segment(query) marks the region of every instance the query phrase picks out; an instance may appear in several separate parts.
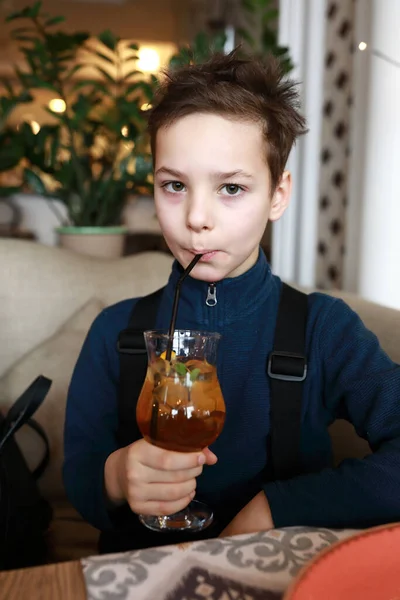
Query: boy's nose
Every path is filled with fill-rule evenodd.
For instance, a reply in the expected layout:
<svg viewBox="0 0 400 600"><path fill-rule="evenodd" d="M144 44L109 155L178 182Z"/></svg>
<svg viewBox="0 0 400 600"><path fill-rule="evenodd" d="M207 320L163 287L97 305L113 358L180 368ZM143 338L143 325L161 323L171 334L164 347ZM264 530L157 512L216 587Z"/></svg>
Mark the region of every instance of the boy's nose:
<svg viewBox="0 0 400 600"><path fill-rule="evenodd" d="M196 232L206 229L212 229L214 224L214 219L211 204L204 195L203 197L193 198L189 199L187 206L187 217L186 219L188 228Z"/></svg>

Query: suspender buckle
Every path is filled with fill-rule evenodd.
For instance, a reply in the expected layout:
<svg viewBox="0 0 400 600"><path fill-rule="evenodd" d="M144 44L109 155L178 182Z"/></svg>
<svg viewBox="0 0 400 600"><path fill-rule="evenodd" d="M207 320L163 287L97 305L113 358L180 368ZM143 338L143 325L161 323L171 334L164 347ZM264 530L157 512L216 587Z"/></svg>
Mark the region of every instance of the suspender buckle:
<svg viewBox="0 0 400 600"><path fill-rule="evenodd" d="M269 354L267 374L272 379L293 382L301 382L305 380L307 376L307 358L303 355L289 352L279 351L274 351Z"/></svg>

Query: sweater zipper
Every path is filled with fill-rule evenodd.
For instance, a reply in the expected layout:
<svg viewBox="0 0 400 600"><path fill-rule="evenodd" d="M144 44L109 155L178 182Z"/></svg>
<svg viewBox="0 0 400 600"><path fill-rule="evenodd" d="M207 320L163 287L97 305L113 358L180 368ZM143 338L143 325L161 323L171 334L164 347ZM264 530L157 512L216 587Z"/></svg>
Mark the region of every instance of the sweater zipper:
<svg viewBox="0 0 400 600"><path fill-rule="evenodd" d="M206 305L210 307L215 306L217 303L216 286L214 283L210 283L207 292Z"/></svg>

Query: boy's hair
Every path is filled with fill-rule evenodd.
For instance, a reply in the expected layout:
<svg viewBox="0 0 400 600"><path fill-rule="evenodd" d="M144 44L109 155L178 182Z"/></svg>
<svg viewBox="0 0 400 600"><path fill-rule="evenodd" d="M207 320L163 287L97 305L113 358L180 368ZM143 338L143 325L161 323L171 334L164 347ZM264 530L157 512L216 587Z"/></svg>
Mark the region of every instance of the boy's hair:
<svg viewBox="0 0 400 600"><path fill-rule="evenodd" d="M272 191L276 188L285 167L290 151L298 136L306 132L306 121L299 111L299 96L296 83L284 78L279 61L272 55L267 55L262 62L254 58L241 59L235 50L227 55L215 54L206 63L187 66L167 72L154 98L153 107L148 116L148 126L154 160L156 136L159 129L172 124L182 117L196 113L207 113L216 114L229 118L260 123L266 143L266 156L271 176Z"/></svg>

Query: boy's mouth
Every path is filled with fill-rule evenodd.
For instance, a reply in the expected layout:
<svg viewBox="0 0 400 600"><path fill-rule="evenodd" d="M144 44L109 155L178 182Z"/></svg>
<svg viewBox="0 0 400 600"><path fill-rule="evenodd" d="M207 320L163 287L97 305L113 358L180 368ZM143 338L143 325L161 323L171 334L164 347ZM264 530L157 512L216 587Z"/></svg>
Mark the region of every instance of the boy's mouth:
<svg viewBox="0 0 400 600"><path fill-rule="evenodd" d="M203 254L199 262L205 262L211 260L217 254L218 250L207 250L209 249L199 250L191 249L190 252L195 255L199 254Z"/></svg>

